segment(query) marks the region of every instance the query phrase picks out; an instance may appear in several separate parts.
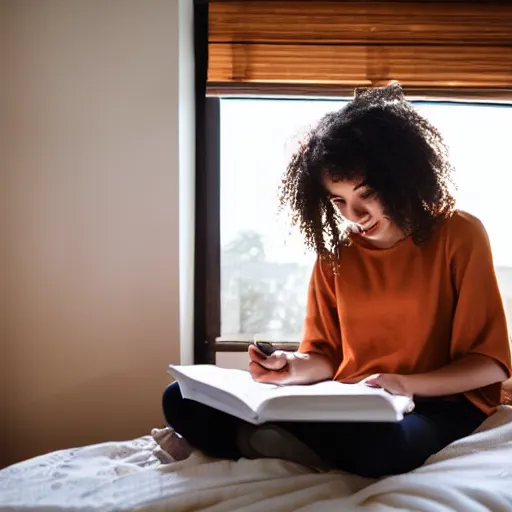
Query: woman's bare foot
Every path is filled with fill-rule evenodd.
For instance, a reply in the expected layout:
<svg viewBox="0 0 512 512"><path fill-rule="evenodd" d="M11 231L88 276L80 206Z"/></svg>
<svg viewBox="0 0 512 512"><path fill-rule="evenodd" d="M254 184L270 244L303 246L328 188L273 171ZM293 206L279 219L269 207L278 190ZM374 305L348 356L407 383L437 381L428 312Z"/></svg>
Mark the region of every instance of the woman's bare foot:
<svg viewBox="0 0 512 512"><path fill-rule="evenodd" d="M163 464L187 459L193 451L193 449L188 442L171 428L169 426L162 429L152 429L151 434L159 446L154 450L154 454Z"/></svg>

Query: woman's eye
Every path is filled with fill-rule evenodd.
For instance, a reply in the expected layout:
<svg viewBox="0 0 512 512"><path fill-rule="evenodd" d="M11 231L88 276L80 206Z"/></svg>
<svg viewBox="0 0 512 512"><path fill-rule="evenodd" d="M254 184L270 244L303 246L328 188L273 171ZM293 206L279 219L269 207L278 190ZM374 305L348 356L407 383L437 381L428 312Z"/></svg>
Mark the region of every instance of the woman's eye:
<svg viewBox="0 0 512 512"><path fill-rule="evenodd" d="M360 197L363 199L368 199L374 196L375 195L375 191L371 190L368 190L361 194Z"/></svg>

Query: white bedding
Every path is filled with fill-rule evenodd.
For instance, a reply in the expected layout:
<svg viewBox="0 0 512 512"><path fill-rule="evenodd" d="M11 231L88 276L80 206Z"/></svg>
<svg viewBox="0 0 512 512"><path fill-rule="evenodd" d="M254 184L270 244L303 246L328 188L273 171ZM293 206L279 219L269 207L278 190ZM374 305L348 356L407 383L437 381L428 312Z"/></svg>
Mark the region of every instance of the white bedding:
<svg viewBox="0 0 512 512"><path fill-rule="evenodd" d="M184 462L162 465L153 455L154 442L150 436L124 442L114 442L61 451L28 460L0 471L0 511L13 510L102 511L206 511L210 512L255 511L333 511L367 510L383 512L404 511L446 512L450 511L479 512L508 512L512 510L512 407L501 407L475 434L451 445L429 459L424 466L410 473L376 481L336 472L320 474L294 464L276 460L240 461L234 462L209 460L197 452Z"/></svg>

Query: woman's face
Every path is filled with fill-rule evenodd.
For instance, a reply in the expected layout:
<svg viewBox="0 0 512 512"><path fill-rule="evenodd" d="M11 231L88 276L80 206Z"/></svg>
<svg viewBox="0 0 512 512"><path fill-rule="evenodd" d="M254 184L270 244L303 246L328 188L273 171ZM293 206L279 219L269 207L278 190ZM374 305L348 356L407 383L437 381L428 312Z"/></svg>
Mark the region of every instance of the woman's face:
<svg viewBox="0 0 512 512"><path fill-rule="evenodd" d="M333 181L328 177L324 177L323 183L329 194L331 202L339 211L342 217L359 228L360 235L369 241L372 245L382 248L390 247L403 238L404 234L384 213L384 208L376 193L361 181Z"/></svg>

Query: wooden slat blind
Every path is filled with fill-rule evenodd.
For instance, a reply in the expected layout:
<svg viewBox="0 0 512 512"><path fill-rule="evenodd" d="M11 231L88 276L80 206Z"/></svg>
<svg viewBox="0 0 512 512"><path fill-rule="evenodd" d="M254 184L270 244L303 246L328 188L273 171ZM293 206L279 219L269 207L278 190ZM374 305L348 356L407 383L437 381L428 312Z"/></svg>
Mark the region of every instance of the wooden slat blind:
<svg viewBox="0 0 512 512"><path fill-rule="evenodd" d="M209 51L208 92L212 94L263 93L279 93L343 95L357 86L379 85L392 79L399 80L407 90L428 95L449 95L512 98L512 6L510 2L407 2L363 1L211 0L209 10Z"/></svg>

